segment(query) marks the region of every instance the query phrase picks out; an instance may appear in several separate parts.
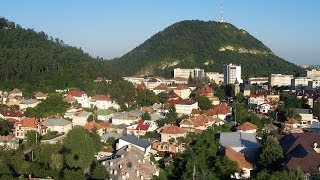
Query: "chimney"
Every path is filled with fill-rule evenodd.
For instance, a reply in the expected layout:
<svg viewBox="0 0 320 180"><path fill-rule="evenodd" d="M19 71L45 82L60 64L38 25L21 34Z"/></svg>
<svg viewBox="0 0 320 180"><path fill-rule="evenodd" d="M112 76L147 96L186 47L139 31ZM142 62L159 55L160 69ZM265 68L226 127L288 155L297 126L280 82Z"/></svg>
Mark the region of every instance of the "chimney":
<svg viewBox="0 0 320 180"><path fill-rule="evenodd" d="M119 169L122 169L122 164L120 164L119 167Z"/></svg>
<svg viewBox="0 0 320 180"><path fill-rule="evenodd" d="M318 144L315 142L313 143L315 150L317 148Z"/></svg>
<svg viewBox="0 0 320 180"><path fill-rule="evenodd" d="M125 175L128 179L129 178L129 174L130 173L126 172Z"/></svg>
<svg viewBox="0 0 320 180"><path fill-rule="evenodd" d="M136 174L139 178L139 170L136 170Z"/></svg>
<svg viewBox="0 0 320 180"><path fill-rule="evenodd" d="M141 174L140 179L141 180L145 179L144 178Z"/></svg>
<svg viewBox="0 0 320 180"><path fill-rule="evenodd" d="M116 175L117 175L117 170L113 170L113 174Z"/></svg>
<svg viewBox="0 0 320 180"><path fill-rule="evenodd" d="M113 162L112 161L108 164L111 166L113 166Z"/></svg>

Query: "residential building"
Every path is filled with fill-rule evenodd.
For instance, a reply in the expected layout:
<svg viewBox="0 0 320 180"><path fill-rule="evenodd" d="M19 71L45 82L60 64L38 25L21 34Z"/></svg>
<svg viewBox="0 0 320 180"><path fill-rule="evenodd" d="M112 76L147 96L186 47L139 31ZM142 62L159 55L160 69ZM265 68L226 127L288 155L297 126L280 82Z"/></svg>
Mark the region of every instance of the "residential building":
<svg viewBox="0 0 320 180"><path fill-rule="evenodd" d="M110 123L106 122L97 123L97 122L93 120L93 121L88 122L84 125L84 129L88 130L90 132L92 132L94 129L100 137L101 136L105 134L106 133L106 129L109 125L110 127Z"/></svg>
<svg viewBox="0 0 320 180"><path fill-rule="evenodd" d="M269 83L268 82L268 77L253 77L248 79L248 84L252 85L253 84L261 85Z"/></svg>
<svg viewBox="0 0 320 180"><path fill-rule="evenodd" d="M15 123L14 128L14 130L15 138L20 139L24 139L27 132L30 131L34 131L38 132L39 135L43 135L46 134L46 130L47 130L45 126L44 126L35 119L33 118L25 118Z"/></svg>
<svg viewBox="0 0 320 180"><path fill-rule="evenodd" d="M176 113L179 114L190 115L192 111L192 109L198 109L198 102L194 101L183 101L183 102L175 104Z"/></svg>
<svg viewBox="0 0 320 180"><path fill-rule="evenodd" d="M179 152L183 152L185 150L184 145L184 144L171 143L167 142L154 142L152 145L152 150L154 150L158 152L168 152L174 154L175 154Z"/></svg>
<svg viewBox="0 0 320 180"><path fill-rule="evenodd" d="M226 147L225 150L225 156L230 160L236 162L237 166L238 166L237 170L233 175L232 173L231 178L241 179L246 178L244 179L250 178L251 172L252 169L253 171L253 164L249 161L248 161L243 153L238 152L233 149L229 147Z"/></svg>
<svg viewBox="0 0 320 180"><path fill-rule="evenodd" d="M244 154L250 161L252 161L256 158L256 154L260 146L256 138L255 133L235 132L223 132L221 133L220 134L220 143L223 149L229 147L236 151L236 152L240 152Z"/></svg>
<svg viewBox="0 0 320 180"><path fill-rule="evenodd" d="M41 102L35 99L24 99L20 102L19 106L21 110L24 110L28 108L34 108Z"/></svg>
<svg viewBox="0 0 320 180"><path fill-rule="evenodd" d="M146 88L150 90L154 89L156 87L162 83L163 83L163 80L159 78L152 78L146 82Z"/></svg>
<svg viewBox="0 0 320 180"><path fill-rule="evenodd" d="M272 105L269 103L262 103L264 104L260 104L258 107L259 112L265 114L266 114L270 111L272 110Z"/></svg>
<svg viewBox="0 0 320 180"><path fill-rule="evenodd" d="M127 135L121 137L116 145L116 150L118 150L124 147L125 146L134 146L140 150L142 150L147 156L150 152L151 148L151 143L149 141L142 139L140 139L137 137L136 136L127 134Z"/></svg>
<svg viewBox="0 0 320 180"><path fill-rule="evenodd" d="M300 134L290 134L283 136L279 136L278 138L282 147L284 151L285 159L284 167L289 170L300 169L307 177L307 179L312 179L312 176L319 174L320 160L320 146L319 148L320 140L320 134L314 133L304 133Z"/></svg>
<svg viewBox="0 0 320 180"><path fill-rule="evenodd" d="M185 69L175 68L174 71L174 78L179 77L186 78L188 79L189 77L194 78L194 79L199 78L199 79L204 78L204 69L194 68L196 69Z"/></svg>
<svg viewBox="0 0 320 180"><path fill-rule="evenodd" d="M96 96L92 96L90 99L91 103L90 101L90 106L92 107L96 107L98 109L108 109L110 107L109 102L111 102L111 100L110 96L104 95L94 95Z"/></svg>
<svg viewBox="0 0 320 180"><path fill-rule="evenodd" d="M299 89L304 87L308 87L309 82L312 81L310 78L306 77L297 77L291 80L291 86L295 88L295 89Z"/></svg>
<svg viewBox="0 0 320 180"><path fill-rule="evenodd" d="M179 84L173 91L180 97L183 99L188 99L191 93L191 91L189 87L187 85Z"/></svg>
<svg viewBox="0 0 320 180"><path fill-rule="evenodd" d="M146 132L148 132L155 131L158 127L156 122L152 121L143 120L139 120L138 123L130 126L126 127L127 134L132 134L136 136L142 136L146 134Z"/></svg>
<svg viewBox="0 0 320 180"><path fill-rule="evenodd" d="M0 147L4 148L5 150L16 149L19 147L19 142L15 137L14 135L10 134L6 136L0 136Z"/></svg>
<svg viewBox="0 0 320 180"><path fill-rule="evenodd" d="M124 180L128 179L137 180L152 179L154 175L155 176L159 176L160 169L151 161L150 162L150 157L145 155L144 151L134 146L127 146L117 151L116 155L115 153L115 158L104 161L102 164L107 166L107 169L109 173L110 179Z"/></svg>
<svg viewBox="0 0 320 180"><path fill-rule="evenodd" d="M72 128L72 123L73 122L62 119L47 119L42 122L42 125L46 126L48 131L57 131L59 133L63 133L67 134Z"/></svg>
<svg viewBox="0 0 320 180"><path fill-rule="evenodd" d="M216 84L220 84L224 82L224 75L217 72L206 72L205 74L206 78L208 78L211 82L215 82Z"/></svg>
<svg viewBox="0 0 320 180"><path fill-rule="evenodd" d="M286 133L303 133L303 131L300 126L301 126L299 122L300 121L295 120L297 119L292 118L288 118L287 121L284 122L285 127L284 127L283 131Z"/></svg>
<svg viewBox="0 0 320 180"><path fill-rule="evenodd" d="M77 104L78 102L81 106L81 107L85 108L89 108L91 107L90 104L90 99L85 92L78 90L70 90L67 95L71 95L73 97L77 100Z"/></svg>
<svg viewBox="0 0 320 180"><path fill-rule="evenodd" d="M224 75L224 82L227 84L232 84L236 83L236 81L239 83L243 83L243 81L241 77L241 66L234 65L232 64L227 64L229 65L224 65L223 71Z"/></svg>
<svg viewBox="0 0 320 180"><path fill-rule="evenodd" d="M311 81L309 81L308 86L308 88L312 89L316 89L320 87L320 77L319 79L315 79Z"/></svg>
<svg viewBox="0 0 320 180"><path fill-rule="evenodd" d="M301 126L306 127L310 127L310 125L312 122L313 121L319 121L315 119L313 119L313 115L310 109L300 109L296 108L295 110L297 114L298 113L301 117Z"/></svg>
<svg viewBox="0 0 320 180"><path fill-rule="evenodd" d="M264 104L266 101L264 95L250 95L248 98L248 104L251 109L257 109L259 105Z"/></svg>
<svg viewBox="0 0 320 180"><path fill-rule="evenodd" d="M252 133L256 133L257 129L257 126L249 122L247 122L243 123L244 124L238 126L237 129L238 132Z"/></svg>
<svg viewBox="0 0 320 180"><path fill-rule="evenodd" d="M112 120L112 124L117 125L125 124L126 125L132 125L136 123L140 120L142 115L145 112L139 111L132 111L128 112L124 112L114 113Z"/></svg>
<svg viewBox="0 0 320 180"><path fill-rule="evenodd" d="M175 77L170 80L172 80L174 84L188 84L188 78L179 77Z"/></svg>
<svg viewBox="0 0 320 180"><path fill-rule="evenodd" d="M173 125L169 124L171 125L166 125L162 127L157 130L161 135L161 142L170 142L172 138L173 142L174 142L178 139L177 138L181 137L185 138L187 134L187 131L183 128Z"/></svg>
<svg viewBox="0 0 320 180"><path fill-rule="evenodd" d="M291 80L293 79L293 75L289 75L275 74L271 74L269 77L269 86L271 87L278 86L276 87L287 86L291 86Z"/></svg>
<svg viewBox="0 0 320 180"><path fill-rule="evenodd" d="M188 132L201 132L216 124L216 125L220 125L224 122L217 117L209 116L205 114L201 114L203 115L199 115L192 117L190 117L181 121L179 125L180 125L180 127L184 129Z"/></svg>
<svg viewBox="0 0 320 180"><path fill-rule="evenodd" d="M91 112L83 111L75 113L72 120L73 126L84 126L87 122L88 117L92 114Z"/></svg>
<svg viewBox="0 0 320 180"><path fill-rule="evenodd" d="M8 97L10 98L23 97L23 92L16 88L11 91L9 93Z"/></svg>
<svg viewBox="0 0 320 180"><path fill-rule="evenodd" d="M34 95L37 100L45 100L47 97L47 95L39 91L40 92L35 93L35 95Z"/></svg>
<svg viewBox="0 0 320 180"><path fill-rule="evenodd" d="M300 76L303 77L307 77L313 79L315 79L320 78L320 70L318 69L313 69L309 70L304 70L304 71L299 73Z"/></svg>
<svg viewBox="0 0 320 180"><path fill-rule="evenodd" d="M114 111L107 109L99 109L101 110L97 110L97 119L103 121L110 121L112 119Z"/></svg>
<svg viewBox="0 0 320 180"><path fill-rule="evenodd" d="M166 92L170 89L169 88L166 84L162 83L160 84L151 90L156 94L158 94L162 92Z"/></svg>
<svg viewBox="0 0 320 180"><path fill-rule="evenodd" d="M9 119L22 120L20 119L24 118L24 114L21 111L11 110L0 110L0 118L5 119L11 120Z"/></svg>

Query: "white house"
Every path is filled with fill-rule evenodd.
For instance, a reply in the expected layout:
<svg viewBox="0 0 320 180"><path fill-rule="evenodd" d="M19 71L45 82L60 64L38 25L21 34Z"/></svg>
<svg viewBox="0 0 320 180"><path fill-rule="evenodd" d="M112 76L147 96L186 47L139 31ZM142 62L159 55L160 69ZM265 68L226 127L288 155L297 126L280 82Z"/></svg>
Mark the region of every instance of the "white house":
<svg viewBox="0 0 320 180"><path fill-rule="evenodd" d="M191 89L186 85L182 84L179 84L175 90L174 88L174 93L175 93L180 97L183 99L188 99L191 93Z"/></svg>
<svg viewBox="0 0 320 180"><path fill-rule="evenodd" d="M73 126L84 126L87 122L88 117L92 114L90 113L92 112L82 111L78 113L76 113L74 114L72 122L73 124Z"/></svg>
<svg viewBox="0 0 320 180"><path fill-rule="evenodd" d="M264 104L260 104L258 107L260 113L265 113L265 114L269 112L272 108L272 105L269 103L262 103Z"/></svg>
<svg viewBox="0 0 320 180"><path fill-rule="evenodd" d="M139 120L138 123L130 126L126 127L127 134L132 134L136 136L138 136L142 135L142 136L146 134L146 132L155 131L158 127L156 122L152 121L143 120Z"/></svg>
<svg viewBox="0 0 320 180"><path fill-rule="evenodd" d="M47 127L47 130L53 131L57 131L59 133L65 133L65 134L69 132L72 128L72 122L62 119L47 119L45 120L41 123Z"/></svg>
<svg viewBox="0 0 320 180"><path fill-rule="evenodd" d="M26 99L22 100L22 102L20 102L19 106L21 110L24 110L28 108L33 108L37 106L37 105L41 102L36 100L36 99Z"/></svg>
<svg viewBox="0 0 320 180"><path fill-rule="evenodd" d="M125 146L134 146L139 149L143 151L144 151L145 154L149 154L151 149L151 143L149 141L142 139L140 139L133 135L126 135L121 137L116 145L116 150L118 150Z"/></svg>
<svg viewBox="0 0 320 180"><path fill-rule="evenodd" d="M77 100L77 104L78 103L82 106L80 107L86 108L90 108L90 99L85 92L77 90L72 90L68 92L68 95L70 95L76 99Z"/></svg>
<svg viewBox="0 0 320 180"><path fill-rule="evenodd" d="M114 111L107 109L100 109L102 110L97 110L97 119L103 121L108 121L112 119Z"/></svg>
<svg viewBox="0 0 320 180"><path fill-rule="evenodd" d="M198 102L194 101L196 102L190 101L186 101L188 102L178 103L180 104L175 104L176 113L180 114L191 115L192 109L198 109Z"/></svg>
<svg viewBox="0 0 320 180"><path fill-rule="evenodd" d="M311 125L313 121L318 121L315 119L313 119L313 115L311 111L312 110L306 109L295 109L295 110L301 117L301 126L304 127L310 127L310 125Z"/></svg>

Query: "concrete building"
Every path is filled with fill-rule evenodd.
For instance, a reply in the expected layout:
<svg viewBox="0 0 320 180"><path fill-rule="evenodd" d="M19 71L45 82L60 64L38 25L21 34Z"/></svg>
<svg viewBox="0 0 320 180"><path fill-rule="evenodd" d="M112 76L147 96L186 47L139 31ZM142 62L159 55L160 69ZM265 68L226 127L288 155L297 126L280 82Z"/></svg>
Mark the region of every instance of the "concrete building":
<svg viewBox="0 0 320 180"><path fill-rule="evenodd" d="M248 83L248 84L252 85L251 84L263 85L262 84L268 83L268 77L251 77L253 78L249 78Z"/></svg>
<svg viewBox="0 0 320 180"><path fill-rule="evenodd" d="M309 77L311 79L315 79L320 78L320 70L316 69L311 69L313 70L305 70L299 73L300 76L303 77Z"/></svg>
<svg viewBox="0 0 320 180"><path fill-rule="evenodd" d="M241 66L234 65L232 64L227 64L229 65L225 65L223 69L224 77L224 82L227 84L233 84L237 81L239 83L243 83L243 80L241 78Z"/></svg>
<svg viewBox="0 0 320 180"><path fill-rule="evenodd" d="M308 88L313 89L319 88L320 86L320 77L319 79L315 79L311 81L308 82Z"/></svg>
<svg viewBox="0 0 320 180"><path fill-rule="evenodd" d="M187 78L191 77L192 78L200 78L198 79L205 78L203 77L205 76L204 69L194 68L196 69L185 69L175 68L174 71L174 78L178 77Z"/></svg>
<svg viewBox="0 0 320 180"><path fill-rule="evenodd" d="M306 77L298 77L291 80L291 86L295 88L296 89L302 88L303 87L307 87L310 81L312 81L310 78Z"/></svg>
<svg viewBox="0 0 320 180"><path fill-rule="evenodd" d="M217 83L215 84L220 84L224 82L224 75L217 72L206 72L205 74L206 78L207 78L211 81Z"/></svg>
<svg viewBox="0 0 320 180"><path fill-rule="evenodd" d="M72 123L73 122L62 119L47 119L43 121L42 124L47 127L48 130L53 131L57 131L59 133L68 133L72 128Z"/></svg>
<svg viewBox="0 0 320 180"><path fill-rule="evenodd" d="M269 86L271 87L276 86L280 87L281 86L291 86L291 80L293 79L293 75L289 75L275 74L271 74L269 77Z"/></svg>

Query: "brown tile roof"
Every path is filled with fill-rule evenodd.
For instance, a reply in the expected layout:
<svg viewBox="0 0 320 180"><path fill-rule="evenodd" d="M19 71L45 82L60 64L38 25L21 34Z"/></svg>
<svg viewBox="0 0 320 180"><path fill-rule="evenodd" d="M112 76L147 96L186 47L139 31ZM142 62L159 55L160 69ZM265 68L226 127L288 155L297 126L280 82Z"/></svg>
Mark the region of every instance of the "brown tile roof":
<svg viewBox="0 0 320 180"><path fill-rule="evenodd" d="M15 122L15 126L21 125L21 127L24 127L37 128L38 123L39 124L36 120L35 118L25 118L20 121L16 123Z"/></svg>
<svg viewBox="0 0 320 180"><path fill-rule="evenodd" d="M179 84L176 89L177 90L185 90L190 88L186 85L184 84Z"/></svg>
<svg viewBox="0 0 320 180"><path fill-rule="evenodd" d="M110 96L104 95L96 95L91 97L92 100L103 101L110 101Z"/></svg>
<svg viewBox="0 0 320 180"><path fill-rule="evenodd" d="M81 97L84 93L85 95L85 92L78 90L72 90L68 92L68 95L70 95L74 97Z"/></svg>
<svg viewBox="0 0 320 180"><path fill-rule="evenodd" d="M237 130L245 131L257 129L257 126L249 122L246 122L241 125L237 127Z"/></svg>
<svg viewBox="0 0 320 180"><path fill-rule="evenodd" d="M84 129L89 130L87 131L92 131L95 127L97 130L100 129L106 128L100 124L96 123L93 119L93 121L89 122L86 123L84 127Z"/></svg>
<svg viewBox="0 0 320 180"><path fill-rule="evenodd" d="M213 116L208 116L204 114L202 115L194 116L194 117L186 119L180 122L180 126L182 124L191 124L195 126L193 127L205 126L210 122L215 122L215 118L211 117Z"/></svg>
<svg viewBox="0 0 320 180"><path fill-rule="evenodd" d="M17 88L13 89L10 93L10 94L15 93L22 93L22 91L21 91Z"/></svg>
<svg viewBox="0 0 320 180"><path fill-rule="evenodd" d="M168 86L166 84L162 83L160 84L153 89L156 90L167 90L168 88Z"/></svg>
<svg viewBox="0 0 320 180"><path fill-rule="evenodd" d="M214 91L213 90L210 86L206 84L205 86L197 90L197 94L206 96L211 95L213 95Z"/></svg>
<svg viewBox="0 0 320 180"><path fill-rule="evenodd" d="M76 100L72 95L68 94L67 96L63 98L63 101L68 102L75 102Z"/></svg>
<svg viewBox="0 0 320 180"><path fill-rule="evenodd" d="M6 110L0 110L0 114L1 114L5 117L23 117L24 116L22 112L18 111Z"/></svg>
<svg viewBox="0 0 320 180"><path fill-rule="evenodd" d="M320 153L317 153L314 149L313 150L315 141L319 145L317 146L319 149L320 141L320 134L314 133L302 133L300 134L291 134L283 136L279 136L278 138L282 147L283 147L285 155L287 159L287 161L285 165L288 169L294 169L299 168L305 173L313 174L318 173L319 173L320 161Z"/></svg>
<svg viewBox="0 0 320 180"><path fill-rule="evenodd" d="M182 134L186 133L186 130L177 126L173 125L166 125L160 128L160 133L169 134Z"/></svg>
<svg viewBox="0 0 320 180"><path fill-rule="evenodd" d="M47 97L47 95L41 92L37 92L34 96L37 97Z"/></svg>
<svg viewBox="0 0 320 180"><path fill-rule="evenodd" d="M236 162L241 169L243 168L252 169L253 169L253 164L251 163L247 160L246 159L244 155L244 154L241 153L236 151L229 147L226 147L225 152L226 157L231 160Z"/></svg>

